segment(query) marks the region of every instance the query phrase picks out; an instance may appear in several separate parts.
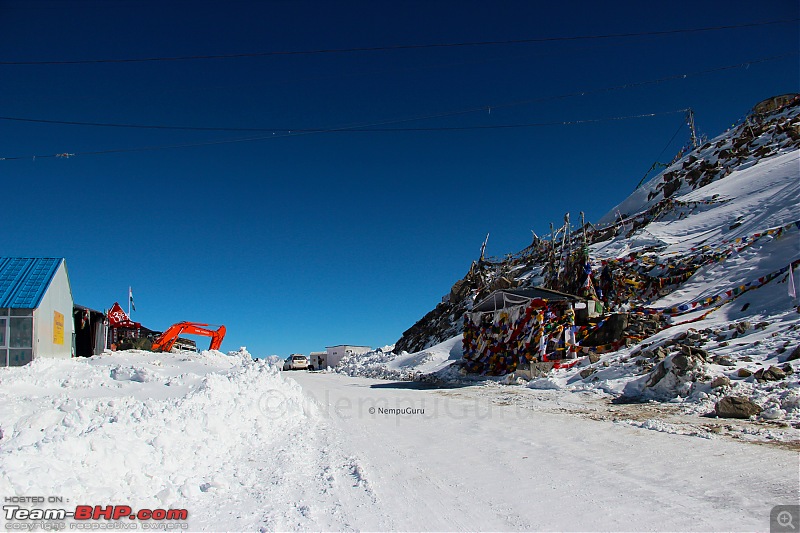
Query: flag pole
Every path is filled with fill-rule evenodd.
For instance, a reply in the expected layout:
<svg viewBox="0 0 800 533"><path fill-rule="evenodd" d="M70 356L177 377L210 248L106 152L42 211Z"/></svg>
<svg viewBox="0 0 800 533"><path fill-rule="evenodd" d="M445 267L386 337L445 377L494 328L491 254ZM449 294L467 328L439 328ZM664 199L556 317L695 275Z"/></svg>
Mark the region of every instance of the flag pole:
<svg viewBox="0 0 800 533"><path fill-rule="evenodd" d="M131 300L132 288L133 287L129 286L128 305L128 317L132 316L131 315Z"/></svg>

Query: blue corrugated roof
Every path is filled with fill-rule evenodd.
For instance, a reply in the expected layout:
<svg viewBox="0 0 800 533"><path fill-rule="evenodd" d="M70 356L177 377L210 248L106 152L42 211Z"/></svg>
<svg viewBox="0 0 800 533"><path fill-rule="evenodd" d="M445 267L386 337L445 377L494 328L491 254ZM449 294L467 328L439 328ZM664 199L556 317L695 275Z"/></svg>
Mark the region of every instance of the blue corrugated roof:
<svg viewBox="0 0 800 533"><path fill-rule="evenodd" d="M0 257L0 308L29 308L34 309L38 307L58 268L64 259L58 258L18 258Z"/></svg>

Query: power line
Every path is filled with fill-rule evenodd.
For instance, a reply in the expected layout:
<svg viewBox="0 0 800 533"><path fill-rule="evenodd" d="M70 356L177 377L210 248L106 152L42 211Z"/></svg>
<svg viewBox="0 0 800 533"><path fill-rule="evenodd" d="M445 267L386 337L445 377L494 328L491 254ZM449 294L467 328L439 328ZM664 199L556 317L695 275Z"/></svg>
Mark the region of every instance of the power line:
<svg viewBox="0 0 800 533"><path fill-rule="evenodd" d="M651 80L647 80L596 89L586 90L551 96L468 108L459 110L365 124L344 126L340 128L309 128L265 127L251 128L142 124L99 122L73 121L5 116L0 116L0 120L31 123L96 127L189 131L270 132L325 133L343 131L442 131L461 129L496 129L545 125L559 125L563 123L502 125L492 126L473 126L457 128L392 128L381 130L376 128L379 126L450 117L538 103L641 87L702 75L749 67L749 66L798 56L798 51L781 55L752 60L741 63L687 73L673 75Z"/></svg>
<svg viewBox="0 0 800 533"><path fill-rule="evenodd" d="M0 157L0 161L11 160L21 160L43 158L68 158L78 156L96 155L116 153L139 152L194 147L218 145L260 141L319 133L370 132L398 132L451 131L503 129L557 126L564 126L645 118L687 112L686 108L671 111L657 112L634 115L584 119L566 121L483 126L443 127L419 128L371 128L367 126L353 126L327 129L305 130L292 131L279 135L262 136L234 139L208 141L167 145L114 149L94 151L38 155L30 156Z"/></svg>
<svg viewBox="0 0 800 533"><path fill-rule="evenodd" d="M314 55L425 49L490 46L595 40L698 33L758 27L799 22L799 18L778 20L731 25L643 32L634 32L572 36L549 37L507 40L395 45L371 47L360 47L302 50L274 51L228 54L150 57L144 58L125 58L66 60L18 61L0 61L0 65L65 65L115 63L133 63L246 58L280 56Z"/></svg>

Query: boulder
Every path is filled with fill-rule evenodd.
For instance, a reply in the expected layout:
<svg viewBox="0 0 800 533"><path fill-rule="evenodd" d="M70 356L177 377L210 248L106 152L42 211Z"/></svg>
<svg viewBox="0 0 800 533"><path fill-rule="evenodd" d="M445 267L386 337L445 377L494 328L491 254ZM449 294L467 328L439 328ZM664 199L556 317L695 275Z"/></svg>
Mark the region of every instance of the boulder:
<svg viewBox="0 0 800 533"><path fill-rule="evenodd" d="M712 380L710 384L712 388L728 387L731 383L730 379L726 376L717 376Z"/></svg>
<svg viewBox="0 0 800 533"><path fill-rule="evenodd" d="M786 378L786 374L783 369L775 366L771 366L766 369L759 369L754 375L757 380L766 381L778 381L782 380Z"/></svg>
<svg viewBox="0 0 800 533"><path fill-rule="evenodd" d="M595 371L595 367L588 367L582 370L581 370L580 374L581 378L585 379L592 375Z"/></svg>
<svg viewBox="0 0 800 533"><path fill-rule="evenodd" d="M648 380L645 385L646 388L652 388L662 380L667 374L667 370L663 361L659 363L659 364L651 374Z"/></svg>
<svg viewBox="0 0 800 533"><path fill-rule="evenodd" d="M762 412L762 408L747 398L738 396L726 396L715 404L715 412L718 417L723 418L730 418L747 419Z"/></svg>
<svg viewBox="0 0 800 533"><path fill-rule="evenodd" d="M749 370L745 368L739 368L737 372L737 376L743 378L747 378L753 375L753 373Z"/></svg>
<svg viewBox="0 0 800 533"><path fill-rule="evenodd" d="M601 358L600 354L595 353L591 351L588 355L589 362L593 364L598 362Z"/></svg>
<svg viewBox="0 0 800 533"><path fill-rule="evenodd" d="M736 366L733 360L728 356L713 356L713 362L718 365L730 367Z"/></svg>
<svg viewBox="0 0 800 533"><path fill-rule="evenodd" d="M686 355L682 353L677 355L672 359L673 367L676 368L679 373L685 373L692 365L693 361L690 355Z"/></svg>
<svg viewBox="0 0 800 533"><path fill-rule="evenodd" d="M790 361L800 359L800 345L798 345L791 353L786 359L786 361Z"/></svg>

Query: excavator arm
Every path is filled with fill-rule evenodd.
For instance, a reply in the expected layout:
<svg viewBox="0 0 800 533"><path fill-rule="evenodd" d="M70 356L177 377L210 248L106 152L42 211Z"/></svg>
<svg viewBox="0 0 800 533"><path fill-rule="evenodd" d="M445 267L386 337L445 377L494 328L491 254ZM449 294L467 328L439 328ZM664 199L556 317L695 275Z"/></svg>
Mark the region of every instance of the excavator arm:
<svg viewBox="0 0 800 533"><path fill-rule="evenodd" d="M219 350L225 335L226 329L224 325L219 326L217 330L207 329L208 324L191 322L181 322L172 325L153 342L152 351L156 351L169 352L181 334L189 334L207 336L212 337L209 350Z"/></svg>

